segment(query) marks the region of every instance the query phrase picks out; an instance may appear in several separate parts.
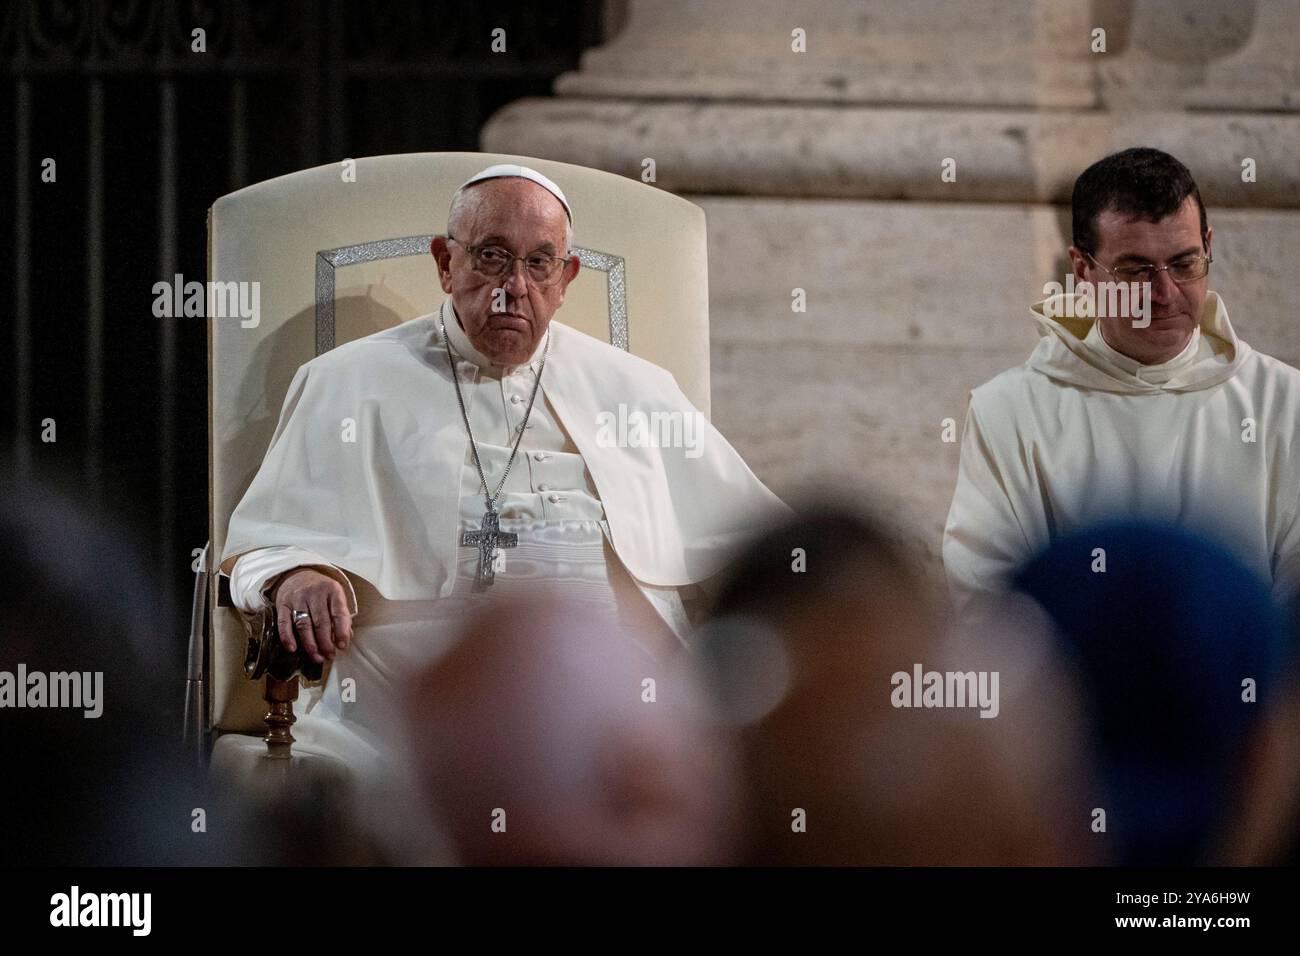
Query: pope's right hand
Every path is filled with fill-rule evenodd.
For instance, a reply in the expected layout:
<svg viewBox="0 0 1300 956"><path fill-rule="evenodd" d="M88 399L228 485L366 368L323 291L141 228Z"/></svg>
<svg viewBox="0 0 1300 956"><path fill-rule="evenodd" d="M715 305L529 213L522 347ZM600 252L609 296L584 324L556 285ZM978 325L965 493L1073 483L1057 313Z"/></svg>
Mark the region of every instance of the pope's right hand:
<svg viewBox="0 0 1300 956"><path fill-rule="evenodd" d="M351 617L344 588L337 580L313 568L301 567L289 571L280 578L270 595L275 608L281 645L289 652L295 652L299 639L304 651L314 662L323 663L327 657L333 661L337 650L345 650L352 637ZM293 611L306 610L311 617L293 623Z"/></svg>

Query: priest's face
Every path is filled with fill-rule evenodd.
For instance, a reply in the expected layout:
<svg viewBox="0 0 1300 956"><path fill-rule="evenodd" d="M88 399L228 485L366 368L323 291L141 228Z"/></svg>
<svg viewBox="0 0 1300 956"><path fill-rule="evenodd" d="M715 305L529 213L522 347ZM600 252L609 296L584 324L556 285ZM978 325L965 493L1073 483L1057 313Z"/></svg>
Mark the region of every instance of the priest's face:
<svg viewBox="0 0 1300 956"><path fill-rule="evenodd" d="M1096 283L1120 281L1101 266L1113 269L1146 265L1166 266L1191 256L1209 255L1212 230L1207 227L1205 235L1201 235L1199 210L1193 197L1188 196L1179 211L1157 222L1144 221L1109 209L1097 217L1098 248L1090 258L1076 248L1069 249L1077 281ZM1174 283L1168 270L1161 270L1151 280L1149 325L1131 309L1129 315L1107 315L1106 296L1098 295L1098 319L1106 342L1118 351L1143 364L1159 364L1174 358L1185 348L1198 322L1208 289L1208 275L1188 282Z"/></svg>
<svg viewBox="0 0 1300 956"><path fill-rule="evenodd" d="M579 259L569 254L569 223L564 207L547 189L527 179L511 177L486 180L467 189L453 204L448 223L448 237L435 237L431 245L442 289L451 295L455 312L471 344L498 365L517 365L528 361L546 333L551 318L563 302L567 287L579 270ZM533 264L545 264L547 256L563 259L552 277L538 281L524 261L514 259L500 276L485 275L481 258L472 252L491 246L517 257L532 257Z"/></svg>

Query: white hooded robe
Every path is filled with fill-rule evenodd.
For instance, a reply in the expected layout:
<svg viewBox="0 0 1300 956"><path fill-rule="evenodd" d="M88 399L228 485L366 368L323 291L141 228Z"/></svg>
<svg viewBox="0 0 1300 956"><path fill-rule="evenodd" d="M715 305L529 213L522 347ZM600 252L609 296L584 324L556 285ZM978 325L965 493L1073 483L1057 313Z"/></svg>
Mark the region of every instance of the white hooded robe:
<svg viewBox="0 0 1300 956"><path fill-rule="evenodd" d="M1109 347L1093 319L1062 318L1064 298L1047 299L1031 307L1041 339L1025 364L1004 372L972 391L964 429L957 482L944 533L943 558L952 596L960 607L975 593L998 590L1015 568L1055 537L1094 521L1125 516L1169 521L1213 535L1237 551L1284 599L1300 577L1300 371L1252 349L1236 336L1219 295L1207 294L1199 324L1183 353L1162 365L1144 366Z"/></svg>

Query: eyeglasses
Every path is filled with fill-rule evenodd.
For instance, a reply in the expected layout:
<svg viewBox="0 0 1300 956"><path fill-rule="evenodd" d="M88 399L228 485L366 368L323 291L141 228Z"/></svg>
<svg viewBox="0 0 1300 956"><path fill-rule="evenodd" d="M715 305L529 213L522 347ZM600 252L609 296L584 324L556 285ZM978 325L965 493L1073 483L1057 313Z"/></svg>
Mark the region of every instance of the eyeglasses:
<svg viewBox="0 0 1300 956"><path fill-rule="evenodd" d="M1137 282L1154 282L1158 272L1166 272L1174 283L1181 284L1201 279L1208 274L1210 264L1213 260L1211 255L1186 256L1164 266L1146 265L1126 266L1111 268L1099 262L1091 253L1085 252L1086 256L1099 267L1119 281L1126 283Z"/></svg>
<svg viewBox="0 0 1300 956"><path fill-rule="evenodd" d="M560 276L569 258L535 252L522 256L516 256L502 247L493 245L470 245L448 234L447 239L463 246L470 257L474 270L488 278L497 278L513 272L515 260L523 262L526 276L538 287L546 287L554 284Z"/></svg>

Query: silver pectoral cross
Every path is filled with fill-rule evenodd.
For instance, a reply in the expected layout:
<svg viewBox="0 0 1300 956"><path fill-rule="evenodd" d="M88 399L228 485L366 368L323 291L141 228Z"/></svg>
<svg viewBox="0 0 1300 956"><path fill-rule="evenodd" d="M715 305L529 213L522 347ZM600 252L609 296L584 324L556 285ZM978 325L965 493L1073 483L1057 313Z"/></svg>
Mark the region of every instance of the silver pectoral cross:
<svg viewBox="0 0 1300 956"><path fill-rule="evenodd" d="M482 586L490 586L494 581L499 548L513 548L517 546L517 534L499 531L499 515L493 508L489 508L484 515L481 529L463 532L461 538L461 546L478 546L480 556L477 579L477 583Z"/></svg>

